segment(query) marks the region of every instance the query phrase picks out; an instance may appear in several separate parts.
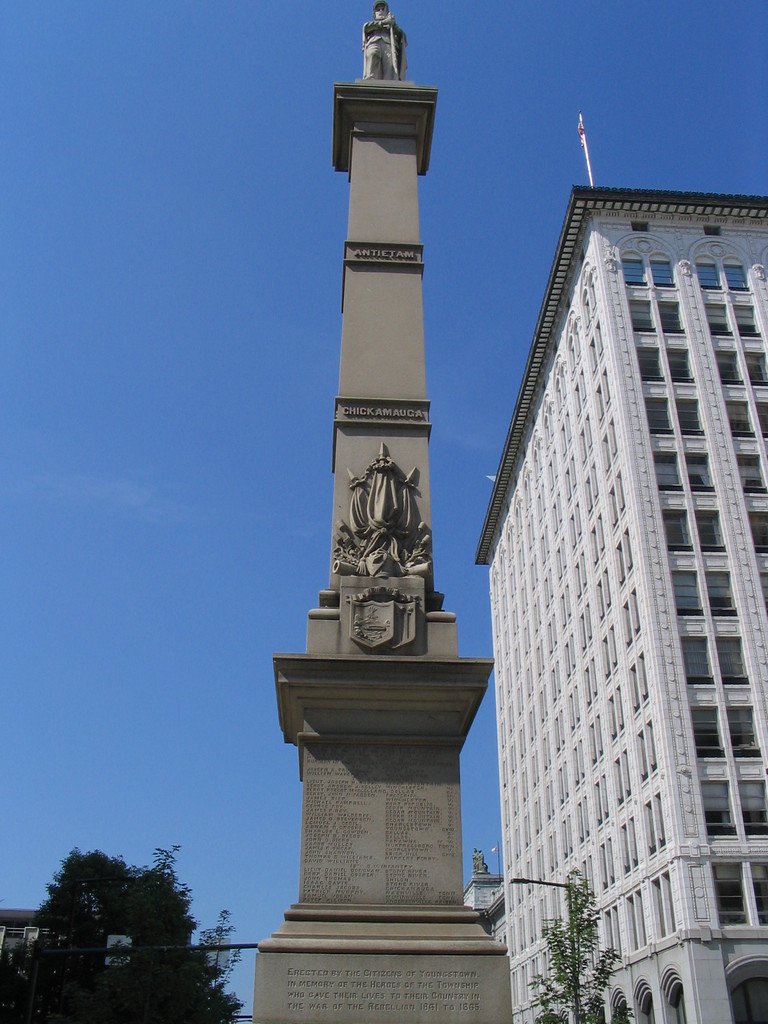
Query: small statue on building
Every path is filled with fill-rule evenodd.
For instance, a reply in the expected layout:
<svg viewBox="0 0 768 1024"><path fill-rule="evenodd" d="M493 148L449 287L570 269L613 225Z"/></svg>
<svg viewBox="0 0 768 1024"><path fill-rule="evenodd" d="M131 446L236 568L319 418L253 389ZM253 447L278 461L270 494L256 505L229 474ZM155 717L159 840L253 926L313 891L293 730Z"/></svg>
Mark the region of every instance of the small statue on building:
<svg viewBox="0 0 768 1024"><path fill-rule="evenodd" d="M488 874L489 870L482 851L476 848L475 847L473 854L473 874Z"/></svg>
<svg viewBox="0 0 768 1024"><path fill-rule="evenodd" d="M364 79L391 80L404 80L407 65L405 51L407 43L405 33L397 24L393 15L389 10L388 4L382 0L377 0L373 7L374 18L363 26Z"/></svg>

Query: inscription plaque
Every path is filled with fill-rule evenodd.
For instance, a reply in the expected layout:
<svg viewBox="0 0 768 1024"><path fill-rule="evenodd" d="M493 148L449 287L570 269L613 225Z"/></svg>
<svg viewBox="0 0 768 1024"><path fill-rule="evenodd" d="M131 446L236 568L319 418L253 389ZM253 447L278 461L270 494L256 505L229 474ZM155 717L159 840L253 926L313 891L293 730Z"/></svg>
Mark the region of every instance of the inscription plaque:
<svg viewBox="0 0 768 1024"><path fill-rule="evenodd" d="M257 957L257 990L261 994L262 1012L257 1019L272 1020L269 1004L274 1000L277 1020L286 1015L292 1020L308 1020L325 1022L371 1020L396 1021L404 1017L410 1021L461 1020L479 1024L496 1024L509 1016L508 964L505 957L427 956L400 956L380 957L353 955L334 957L315 955L281 958L281 962L271 965L269 993L258 987L260 969L275 954L259 953ZM488 984L501 978L502 984Z"/></svg>
<svg viewBox="0 0 768 1024"><path fill-rule="evenodd" d="M369 744L329 743L311 740L305 742L304 763L302 875L300 886L300 902L441 905L461 905L460 822L457 749L451 746L414 746L406 744Z"/></svg>

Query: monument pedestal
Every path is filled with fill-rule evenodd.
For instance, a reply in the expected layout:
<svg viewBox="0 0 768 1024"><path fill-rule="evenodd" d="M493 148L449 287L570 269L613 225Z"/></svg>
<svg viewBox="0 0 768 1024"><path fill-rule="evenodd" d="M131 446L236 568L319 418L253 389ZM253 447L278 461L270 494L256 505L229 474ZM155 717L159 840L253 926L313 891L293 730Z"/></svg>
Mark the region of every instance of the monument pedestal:
<svg viewBox="0 0 768 1024"><path fill-rule="evenodd" d="M489 938L479 923L479 913L462 905L459 752L486 688L491 662L485 659L360 657L352 655L321 657L308 654L274 657L281 725L286 741L297 744L303 789L300 901L286 912L283 927L259 944L253 1018L261 1024L347 1020L356 1022L462 1020L497 1024L509 1015L509 971L505 947Z"/></svg>

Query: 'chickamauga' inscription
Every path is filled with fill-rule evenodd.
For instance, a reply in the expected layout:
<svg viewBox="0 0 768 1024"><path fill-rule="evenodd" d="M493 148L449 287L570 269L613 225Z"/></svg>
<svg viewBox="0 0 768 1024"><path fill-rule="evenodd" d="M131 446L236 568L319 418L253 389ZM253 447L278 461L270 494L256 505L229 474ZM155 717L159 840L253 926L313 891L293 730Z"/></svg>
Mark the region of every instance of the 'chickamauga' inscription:
<svg viewBox="0 0 768 1024"><path fill-rule="evenodd" d="M303 868L301 902L448 905L460 903L461 868L456 856L460 824L455 749L438 747L417 748L392 745L314 744L309 740L305 747L304 776Z"/></svg>
<svg viewBox="0 0 768 1024"><path fill-rule="evenodd" d="M415 423L428 423L428 403L411 401L392 402L384 400L338 399L336 405L336 421L359 420L365 421L378 420L385 420Z"/></svg>

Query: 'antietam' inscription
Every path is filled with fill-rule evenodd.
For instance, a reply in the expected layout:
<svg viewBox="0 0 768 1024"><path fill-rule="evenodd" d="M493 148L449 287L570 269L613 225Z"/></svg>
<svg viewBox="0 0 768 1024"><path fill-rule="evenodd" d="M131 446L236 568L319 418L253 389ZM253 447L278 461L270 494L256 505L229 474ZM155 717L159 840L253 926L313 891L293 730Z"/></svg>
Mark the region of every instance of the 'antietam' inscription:
<svg viewBox="0 0 768 1024"><path fill-rule="evenodd" d="M459 827L457 752L453 748L311 743L306 743L304 761L304 805L301 902L443 905L461 903L461 878L458 845Z"/></svg>

